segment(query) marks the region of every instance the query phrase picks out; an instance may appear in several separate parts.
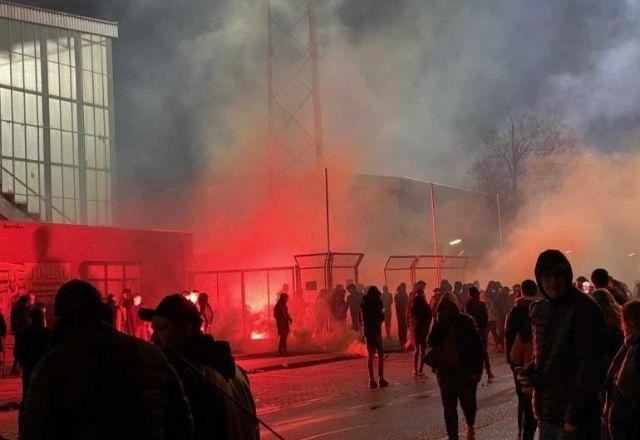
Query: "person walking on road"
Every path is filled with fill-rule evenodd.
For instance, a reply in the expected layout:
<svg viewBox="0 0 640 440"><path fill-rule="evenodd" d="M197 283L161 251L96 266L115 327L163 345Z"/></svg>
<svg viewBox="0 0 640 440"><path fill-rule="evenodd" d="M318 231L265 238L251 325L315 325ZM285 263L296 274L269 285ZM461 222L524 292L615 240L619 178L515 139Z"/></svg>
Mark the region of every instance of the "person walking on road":
<svg viewBox="0 0 640 440"><path fill-rule="evenodd" d="M377 387L383 388L388 386L388 382L384 379L384 356L382 340L382 325L384 318L383 305L379 289L375 286L371 286L364 297L361 306L361 315L368 355L367 363L369 378L369 388L373 389ZM378 382L375 381L373 364L374 358L377 354L378 360Z"/></svg>
<svg viewBox="0 0 640 440"><path fill-rule="evenodd" d="M489 332L488 325L488 314L486 304L480 300L480 293L477 287L473 285L469 287L468 291L470 299L467 302L464 307L464 311L475 320L481 339L483 348L484 366L487 376L487 380L489 383L493 382L494 378L491 367L490 358L488 352L488 336Z"/></svg>
<svg viewBox="0 0 640 440"><path fill-rule="evenodd" d="M525 368L533 363L533 333L531 323L531 309L537 298L538 289L536 283L532 280L524 280L521 285L521 295L516 301L507 318L505 332L505 351L507 362L514 373L515 387L518 403L517 412L518 434L521 440L533 440L537 426L532 404L532 395L524 389L517 380L516 369Z"/></svg>
<svg viewBox="0 0 640 440"><path fill-rule="evenodd" d="M23 368L22 375L23 391L23 395L26 395L31 374L37 364L50 348L52 333L50 328L45 327L45 313L40 308L32 308L29 314L30 318L30 324L20 332L16 339L15 348L15 353L16 359Z"/></svg>
<svg viewBox="0 0 640 440"><path fill-rule="evenodd" d="M283 292L280 296L274 308L274 316L276 323L279 339L278 351L279 355L284 356L288 354L287 349L287 340L290 330L290 326L292 323L292 319L289 314L287 306L288 298L288 294Z"/></svg>
<svg viewBox="0 0 640 440"><path fill-rule="evenodd" d="M432 321L432 310L427 302L424 290L418 288L409 305L408 317L410 334L414 344L413 373L414 378L416 378L424 376L423 369L424 365L422 361L426 353L427 338Z"/></svg>
<svg viewBox="0 0 640 440"><path fill-rule="evenodd" d="M433 327L428 339L429 344L436 353L433 365L436 371L441 394L447 433L450 440L459 440L457 406L459 401L465 418L467 427L466 440L475 440L475 431L474 427L477 409L477 386L482 376L484 355L480 336L473 318L460 312L456 302L444 295L438 307L437 320Z"/></svg>

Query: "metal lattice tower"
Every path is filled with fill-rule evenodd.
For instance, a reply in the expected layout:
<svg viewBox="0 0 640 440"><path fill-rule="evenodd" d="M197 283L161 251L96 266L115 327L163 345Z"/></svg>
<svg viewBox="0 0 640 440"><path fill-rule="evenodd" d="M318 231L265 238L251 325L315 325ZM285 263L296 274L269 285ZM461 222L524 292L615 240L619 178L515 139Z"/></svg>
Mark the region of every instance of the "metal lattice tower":
<svg viewBox="0 0 640 440"><path fill-rule="evenodd" d="M267 0L268 48L267 55L268 116L269 122L270 150L272 173L299 171L308 171L323 165L323 143L321 105L319 86L315 9L313 0Z"/></svg>

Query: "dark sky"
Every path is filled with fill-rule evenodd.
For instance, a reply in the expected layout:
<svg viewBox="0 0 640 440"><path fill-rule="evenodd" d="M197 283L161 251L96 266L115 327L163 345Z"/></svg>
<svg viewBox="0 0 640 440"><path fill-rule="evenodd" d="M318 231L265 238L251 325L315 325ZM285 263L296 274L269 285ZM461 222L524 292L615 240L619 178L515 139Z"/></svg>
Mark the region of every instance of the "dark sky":
<svg viewBox="0 0 640 440"><path fill-rule="evenodd" d="M481 129L501 123L507 111L554 111L589 143L604 151L620 150L640 131L640 88L636 79L640 66L640 25L638 0L364 0L317 0L324 107L327 132L347 130L370 144L382 145L368 150L370 172L396 173L421 178L423 172L447 183L458 184L465 179L469 154ZM229 122L229 113L250 94L260 116L264 108L264 3L258 0L26 0L21 3L119 22L120 37L114 44L116 113L121 184L128 189L186 188L204 168L211 149L222 149L238 130L238 124ZM390 149L401 152L390 167L384 152ZM357 87L347 86L350 74L358 78Z"/></svg>

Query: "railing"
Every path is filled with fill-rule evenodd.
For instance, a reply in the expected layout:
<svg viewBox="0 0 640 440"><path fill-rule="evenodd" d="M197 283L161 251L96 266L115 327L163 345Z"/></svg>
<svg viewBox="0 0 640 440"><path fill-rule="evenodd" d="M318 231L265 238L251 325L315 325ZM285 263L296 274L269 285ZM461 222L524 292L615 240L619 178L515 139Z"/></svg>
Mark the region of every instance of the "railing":
<svg viewBox="0 0 640 440"><path fill-rule="evenodd" d="M27 183L23 181L17 177L10 171L2 165L1 168L3 173L0 173L0 177L4 172L5 173L12 177L15 182L17 182L25 187L27 192L27 196L32 195L38 198L40 202L44 202L45 206L49 204L52 210L59 214L63 219L71 223L76 223L76 221L66 216L64 212L57 208L53 206L53 204L48 202L46 198L40 194L32 190Z"/></svg>

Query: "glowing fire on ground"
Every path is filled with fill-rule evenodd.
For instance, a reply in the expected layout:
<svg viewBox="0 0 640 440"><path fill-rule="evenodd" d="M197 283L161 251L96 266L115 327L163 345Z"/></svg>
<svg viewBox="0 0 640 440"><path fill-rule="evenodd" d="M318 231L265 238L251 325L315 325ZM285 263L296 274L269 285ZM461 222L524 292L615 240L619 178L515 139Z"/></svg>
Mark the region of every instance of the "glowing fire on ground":
<svg viewBox="0 0 640 440"><path fill-rule="evenodd" d="M253 340L260 340L265 339L267 338L267 334L264 332L256 331L252 331L250 335L250 339Z"/></svg>

